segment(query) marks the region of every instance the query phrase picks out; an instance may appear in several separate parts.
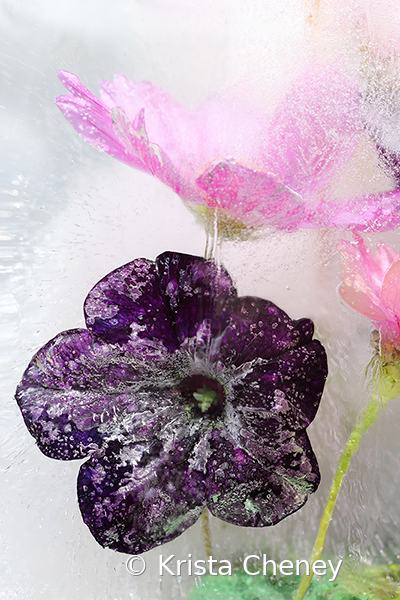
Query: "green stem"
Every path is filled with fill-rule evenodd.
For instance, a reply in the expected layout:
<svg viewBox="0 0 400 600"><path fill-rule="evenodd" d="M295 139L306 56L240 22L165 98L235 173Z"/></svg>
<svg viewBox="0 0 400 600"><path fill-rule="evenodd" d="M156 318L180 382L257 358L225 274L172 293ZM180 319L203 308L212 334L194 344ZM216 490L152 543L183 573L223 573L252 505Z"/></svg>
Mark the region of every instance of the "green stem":
<svg viewBox="0 0 400 600"><path fill-rule="evenodd" d="M215 254L218 241L218 208L210 209L209 210L209 214L206 226L206 235L205 258L208 260L215 258Z"/></svg>
<svg viewBox="0 0 400 600"><path fill-rule="evenodd" d="M211 534L209 517L209 513L207 508L205 508L202 513L200 519L201 517L201 525L204 545L205 553L208 560L212 555L212 549Z"/></svg>
<svg viewBox="0 0 400 600"><path fill-rule="evenodd" d="M321 557L328 529L343 480L347 472L352 456L358 449L362 435L368 430L379 414L380 408L382 404L381 400L381 391L378 384L374 393L371 398L364 415L358 422L351 434L345 447L341 455L335 475L331 485L330 491L309 562L309 575L304 574L293 600L303 600L313 576L313 564Z"/></svg>
<svg viewBox="0 0 400 600"><path fill-rule="evenodd" d="M210 235L207 229L206 231L206 242L205 246L204 257L205 259L209 259L211 258L210 253L210 248L209 250L210 244Z"/></svg>

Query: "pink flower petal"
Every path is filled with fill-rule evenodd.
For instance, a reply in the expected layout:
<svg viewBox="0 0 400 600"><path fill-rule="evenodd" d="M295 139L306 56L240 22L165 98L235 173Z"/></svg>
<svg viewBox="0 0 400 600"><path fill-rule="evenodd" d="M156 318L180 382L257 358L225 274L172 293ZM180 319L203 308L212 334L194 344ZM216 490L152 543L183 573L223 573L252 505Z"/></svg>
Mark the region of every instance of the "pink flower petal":
<svg viewBox="0 0 400 600"><path fill-rule="evenodd" d="M91 101L93 105L98 105L103 108L103 103L98 100L86 87L82 85L78 77L72 73L62 70L57 71L57 75L60 81L69 92L75 97Z"/></svg>
<svg viewBox="0 0 400 600"><path fill-rule="evenodd" d="M73 95L59 96L56 100L56 104L65 117L82 137L90 143L121 161L129 165L143 170L144 166L142 162L128 153L116 135L114 130L113 121L109 109L86 89L79 81L77 77L64 71L58 71L58 75L61 81Z"/></svg>
<svg viewBox="0 0 400 600"><path fill-rule="evenodd" d="M361 236L357 233L353 232L356 244L352 244L348 242L342 241L339 244L339 249L344 256L351 257L353 263L353 268L357 265L357 270L365 281L369 281L376 294L380 295L382 288L385 276L390 267L398 260L399 257L392 247L381 244L375 248L375 257L367 246Z"/></svg>
<svg viewBox="0 0 400 600"><path fill-rule="evenodd" d="M201 199L190 185L184 181L165 152L157 145L150 142L147 135L144 117L144 109L141 110L133 122L131 124L122 109L112 109L111 113L113 118L115 132L122 144L127 150L130 156L134 157L143 164L143 170L157 177L164 183L169 186L186 201L191 202L201 202Z"/></svg>
<svg viewBox="0 0 400 600"><path fill-rule="evenodd" d="M358 92L353 83L344 76L343 72L332 68L312 69L293 85L285 99L280 105L272 121L267 134L268 146L264 155L264 160L270 170L278 176L282 182L302 195L314 193L319 189L323 188L355 150L359 128L357 108Z"/></svg>
<svg viewBox="0 0 400 600"><path fill-rule="evenodd" d="M361 313L375 321L379 320L383 321L389 317L387 310L381 298L381 281L377 281L369 275L375 270L375 264L362 238L357 235L357 245L343 240L339 243L338 248L343 257L341 278L343 283L339 290L342 297L348 304Z"/></svg>
<svg viewBox="0 0 400 600"><path fill-rule="evenodd" d="M382 299L385 304L396 317L396 320L399 331L400 329L399 325L400 321L400 262L398 259L390 268L387 272L384 278L382 288Z"/></svg>
<svg viewBox="0 0 400 600"><path fill-rule="evenodd" d="M184 181L165 152L156 144L150 142L147 135L143 108L131 123L127 116L121 108L109 108L95 97L81 84L76 76L62 71L57 74L68 90L77 95L57 97L56 103L60 110L82 137L97 147L125 163L140 170L150 173L171 187L186 201L200 203L202 200L191 185Z"/></svg>
<svg viewBox="0 0 400 600"><path fill-rule="evenodd" d="M300 223L304 216L304 207L300 197L288 188L280 184L271 176L261 172L251 170L233 162L221 162L214 167L202 174L195 182L208 194L207 203L210 207L218 207L235 217L250 224L256 224L262 221L264 225L291 229Z"/></svg>
<svg viewBox="0 0 400 600"><path fill-rule="evenodd" d="M111 109L115 107L121 108L126 115L129 121L133 121L139 112L144 108L146 117L146 128L149 138L164 150L176 167L187 177L189 173L193 173L195 164L200 174L199 155L199 141L203 135L201 127L195 116L177 102L163 90L149 82L136 82L128 80L124 75L117 73L112 82L103 81L101 85L100 92L101 100Z"/></svg>
<svg viewBox="0 0 400 600"><path fill-rule="evenodd" d="M387 231L395 229L400 226L400 190L390 192L385 192L378 195L373 195L357 198L352 198L346 201L326 201L322 202L315 207L309 207L303 226L316 228L317 227L339 227L343 229L349 229L364 232L372 232Z"/></svg>
<svg viewBox="0 0 400 600"><path fill-rule="evenodd" d="M357 290L353 287L350 286L345 282L340 288L340 294L344 301L357 311L375 321L381 321L383 322L388 319L388 314L376 304L374 304L368 294L362 291Z"/></svg>
<svg viewBox="0 0 400 600"><path fill-rule="evenodd" d="M241 232L241 226L261 227L265 226L285 230L292 230L297 228L336 227L361 231L383 231L400 227L400 190L341 202L330 201L318 202L318 196L353 152L360 127L357 105L358 93L351 82L337 68L312 69L294 84L271 120L267 111L251 109L246 103L223 99L211 99L192 114L162 90L148 82L134 83L117 73L113 82L103 82L100 101L84 87L75 75L60 71L59 78L73 95L59 97L56 102L62 112L80 134L89 142L125 163L155 176L175 191L208 224L210 216L201 206L222 208L226 214L225 235L230 235L230 226Z"/></svg>
<svg viewBox="0 0 400 600"><path fill-rule="evenodd" d="M391 352L390 348L394 345L400 349L400 259L394 249L383 244L376 247L375 257L361 237L355 234L356 244L343 241L339 242L339 249L343 255L342 268L342 278L343 284L340 289L341 296L349 304L359 312L370 318L381 332L383 346L388 345L387 350Z"/></svg>

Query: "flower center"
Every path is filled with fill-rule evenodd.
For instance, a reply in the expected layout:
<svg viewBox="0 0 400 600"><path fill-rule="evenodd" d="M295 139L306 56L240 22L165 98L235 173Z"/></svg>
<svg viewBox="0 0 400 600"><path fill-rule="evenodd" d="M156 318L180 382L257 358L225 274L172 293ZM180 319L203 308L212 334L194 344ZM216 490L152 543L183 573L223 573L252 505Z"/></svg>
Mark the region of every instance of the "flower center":
<svg viewBox="0 0 400 600"><path fill-rule="evenodd" d="M180 385L180 389L187 403L195 407L196 411L202 415L208 415L217 416L221 414L223 409L225 398L225 394L223 386L217 380L209 378L203 375L193 375L183 380Z"/></svg>
<svg viewBox="0 0 400 600"><path fill-rule="evenodd" d="M218 396L216 391L205 387L200 389L196 392L193 392L193 396L198 403L200 410L204 413L210 408L213 403L218 402Z"/></svg>

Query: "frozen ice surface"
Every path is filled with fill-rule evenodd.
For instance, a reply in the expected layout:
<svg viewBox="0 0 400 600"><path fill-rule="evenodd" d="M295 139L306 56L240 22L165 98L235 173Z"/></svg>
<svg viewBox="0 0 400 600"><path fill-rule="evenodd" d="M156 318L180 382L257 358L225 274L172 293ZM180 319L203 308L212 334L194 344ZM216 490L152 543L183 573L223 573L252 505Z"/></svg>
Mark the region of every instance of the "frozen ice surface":
<svg viewBox="0 0 400 600"><path fill-rule="evenodd" d="M158 577L159 555L204 557L199 523L173 542L146 554L147 570L141 577L130 576L125 567L126 556L102 549L92 538L79 513L75 488L79 464L53 461L43 456L26 430L12 394L34 351L63 329L83 326L82 303L90 287L109 271L139 256L151 258L168 249L202 255L205 235L176 196L159 182L129 169L85 144L64 120L52 102L63 91L54 73L61 68L76 72L96 94L99 82L119 71L134 79L149 79L192 108L220 87L237 93L245 81L249 102L260 103L267 97L272 110L294 76L308 45L319 44L318 35L303 36L305 4L297 0L269 2L171 0L62 2L4 0L0 3L2 84L0 117L3 145L1 174L1 296L2 402L0 425L1 471L0 566L0 596L12 600L100 600L184 598L195 578ZM280 305L292 318L309 317L315 321L317 334L328 350L331 374L319 413L309 432L324 477L319 490L300 513L267 530L242 530L212 519L215 555L232 560L263 550L282 560L292 552L299 560L308 556L335 464L367 395L364 372L372 355L368 340L372 329L368 321L342 304L338 296L339 259L334 249L339 233L304 231L289 235L276 235L254 243L225 244L219 254L237 283L239 293L265 297ZM340 495L329 537L327 550L356 561L374 559L393 561L399 553L400 403L394 400L363 441ZM372 157L373 147L366 137L356 162L336 186L346 195L350 184L363 192L387 184ZM330 38L330 51L339 55L340 38ZM396 233L384 239L400 249Z"/></svg>

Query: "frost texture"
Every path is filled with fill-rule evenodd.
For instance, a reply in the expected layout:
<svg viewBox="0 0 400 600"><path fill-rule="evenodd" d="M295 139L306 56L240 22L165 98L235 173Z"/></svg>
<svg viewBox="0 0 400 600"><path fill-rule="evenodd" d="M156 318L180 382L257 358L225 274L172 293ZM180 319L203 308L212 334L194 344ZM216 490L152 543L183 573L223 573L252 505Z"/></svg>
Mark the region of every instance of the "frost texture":
<svg viewBox="0 0 400 600"><path fill-rule="evenodd" d="M175 538L196 521L206 506L213 515L236 525L255 527L273 525L300 508L319 483L319 469L305 430L316 414L327 373L326 354L320 343L313 339L313 324L308 318L294 321L271 302L259 298L239 297L226 270L212 261L167 251L154 262L140 258L110 273L91 290L84 304L87 329L65 330L36 353L17 390L17 399L29 430L46 456L63 460L90 457L81 467L78 482L78 497L83 518L100 544L127 553L143 552Z"/></svg>

